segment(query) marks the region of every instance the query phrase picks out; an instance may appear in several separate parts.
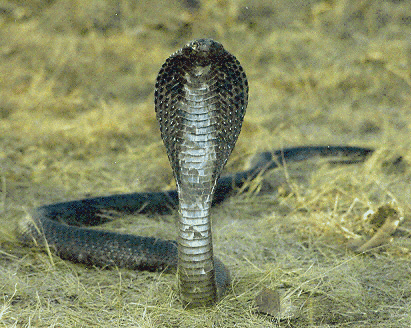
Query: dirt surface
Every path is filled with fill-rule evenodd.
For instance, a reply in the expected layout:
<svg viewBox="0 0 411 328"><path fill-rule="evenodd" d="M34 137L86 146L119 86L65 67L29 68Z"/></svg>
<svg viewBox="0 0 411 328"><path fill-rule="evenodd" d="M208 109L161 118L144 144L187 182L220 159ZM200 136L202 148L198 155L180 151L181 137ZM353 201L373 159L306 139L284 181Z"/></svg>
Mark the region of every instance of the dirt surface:
<svg viewBox="0 0 411 328"><path fill-rule="evenodd" d="M96 0L90 1L60 0L0 1L0 323L3 327L411 327L411 226L410 222L411 198L411 3L405 0L265 1L164 1ZM252 183L213 211L215 252L229 267L233 276L233 285L227 296L214 308L186 311L181 308L175 278L171 275L115 269L88 268L67 262L45 252L20 247L13 229L32 207L54 202L125 192L167 190L175 185L155 117L153 99L155 77L165 59L189 41L201 37L210 37L220 42L239 59L248 76L250 88L249 104L242 132L227 167L226 172L242 171L253 154L264 151L304 145L349 145L375 148L376 152L366 163L355 165L334 165L316 161L288 165ZM128 216L105 225L104 229L175 239L174 216L137 216ZM265 288L275 289L280 296L281 312L276 316L259 315L254 299Z"/></svg>

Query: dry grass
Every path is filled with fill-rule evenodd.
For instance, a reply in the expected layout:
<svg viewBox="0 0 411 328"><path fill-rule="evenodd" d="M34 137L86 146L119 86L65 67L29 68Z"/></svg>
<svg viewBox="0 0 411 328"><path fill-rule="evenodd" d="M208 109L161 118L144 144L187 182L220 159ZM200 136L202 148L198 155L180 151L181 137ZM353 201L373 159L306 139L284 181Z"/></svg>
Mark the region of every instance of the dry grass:
<svg viewBox="0 0 411 328"><path fill-rule="evenodd" d="M1 176L0 219L0 325L6 327L402 327L411 327L411 230L410 219L411 189L410 150L411 100L411 7L407 1L251 1L204 1L199 8L175 1L151 1L150 6L127 0L97 1L56 0L52 1L5 1L0 3L0 172ZM241 60L250 81L250 103L242 134L226 170L240 170L251 154L264 150L306 144L345 144L374 147L379 150L364 165L334 166L315 161L291 165L266 175L264 180L254 184L251 191L238 194L213 211L216 253L230 268L234 278L232 289L218 305L209 309L183 310L178 299L175 277L164 274L90 268L69 263L35 250L20 248L12 229L29 208L52 202L113 193L167 189L173 186L172 176L155 120L153 106L153 87L156 74L167 56L192 38L214 37ZM404 218L392 241L360 255L346 247L353 238L370 238L376 230L364 214L388 204ZM173 217L129 217L107 224L107 229L174 238ZM254 298L263 287L276 288L281 294L284 314L281 320L256 313ZM396 166L391 164L401 154L404 160Z"/></svg>

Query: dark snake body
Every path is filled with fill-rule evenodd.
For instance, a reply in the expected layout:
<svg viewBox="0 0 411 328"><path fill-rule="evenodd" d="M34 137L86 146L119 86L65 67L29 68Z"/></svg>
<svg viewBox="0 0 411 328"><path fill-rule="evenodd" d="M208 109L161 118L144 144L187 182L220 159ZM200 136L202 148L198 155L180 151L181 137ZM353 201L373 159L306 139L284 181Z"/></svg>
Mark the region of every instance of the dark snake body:
<svg viewBox="0 0 411 328"><path fill-rule="evenodd" d="M259 160L251 169L218 178L233 148L239 133L246 106L248 89L245 75L235 57L226 52L220 44L210 40L196 40L171 56L163 66L156 83L156 110L162 135L174 173L179 191L125 194L91 198L42 206L32 211L30 217L20 222L17 232L22 243L28 245L49 246L61 258L88 265L124 267L135 270L176 270L182 246L177 247L176 241L130 235L80 227L99 225L108 220L107 212L171 214L177 207L181 213L190 209L191 195L197 192L194 203L199 196L206 205L206 217L210 206L221 202L234 190L264 171L278 167L285 161L299 161L314 157L349 157L347 163L363 161L373 150L365 148L342 146L297 147L259 154ZM215 282L222 293L230 283L229 272L222 263L213 257L212 246L201 257L211 262L211 275L206 276L214 285L203 302L204 297L196 298L196 288L189 287L197 282L189 279L190 273L184 277L185 267L179 268L180 286L184 303L193 303L197 305L207 305L215 302ZM197 167L194 173L185 164L196 163L195 156L202 158L201 150L187 147L186 136L193 143L212 147L210 167ZM192 105L199 102L200 126L193 125L193 115L187 108L188 103ZM204 103L206 108L212 108L214 112L205 118L212 124L201 125ZM202 128L208 132L196 138L193 130ZM192 188L186 194L180 191L188 186ZM205 187L195 191L197 185ZM212 237L210 232L206 231L205 235ZM204 85L209 89L204 93Z"/></svg>

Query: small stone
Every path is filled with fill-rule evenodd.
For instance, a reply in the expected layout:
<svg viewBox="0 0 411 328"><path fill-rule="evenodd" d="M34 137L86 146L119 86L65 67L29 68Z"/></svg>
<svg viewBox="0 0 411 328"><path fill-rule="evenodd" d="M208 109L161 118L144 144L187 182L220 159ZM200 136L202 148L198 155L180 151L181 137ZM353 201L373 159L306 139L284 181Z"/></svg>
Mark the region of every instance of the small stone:
<svg viewBox="0 0 411 328"><path fill-rule="evenodd" d="M281 311L280 304L280 295L278 291L264 287L262 291L256 296L255 301L257 306L258 312L276 317L276 316L280 315Z"/></svg>

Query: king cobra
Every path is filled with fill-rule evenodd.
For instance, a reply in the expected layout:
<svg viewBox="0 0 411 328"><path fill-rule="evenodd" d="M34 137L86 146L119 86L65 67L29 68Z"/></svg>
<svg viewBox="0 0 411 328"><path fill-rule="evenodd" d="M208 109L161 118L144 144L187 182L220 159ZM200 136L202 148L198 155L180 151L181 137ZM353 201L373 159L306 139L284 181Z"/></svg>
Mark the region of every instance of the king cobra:
<svg viewBox="0 0 411 328"><path fill-rule="evenodd" d="M163 271L177 271L181 299L184 305L189 307L208 306L214 304L227 289L230 284L230 274L224 264L213 255L210 209L212 205L222 202L231 192L264 171L275 168L287 161L298 161L318 156L349 157L345 164L363 161L374 150L366 148L343 146L313 146L289 148L271 152L260 153L254 165L248 170L221 177L221 173L234 147L240 132L248 101L248 84L246 76L238 60L219 43L210 39L199 39L191 42L168 58L159 72L155 88L155 108L161 134L176 181L177 191L125 194L91 198L42 206L33 210L27 218L19 222L17 230L20 241L26 245L47 246L63 259L83 264L107 267L115 266L138 270ZM179 213L177 241L130 235L81 227L99 225L110 219L104 214L108 212L171 214L176 207Z"/></svg>

